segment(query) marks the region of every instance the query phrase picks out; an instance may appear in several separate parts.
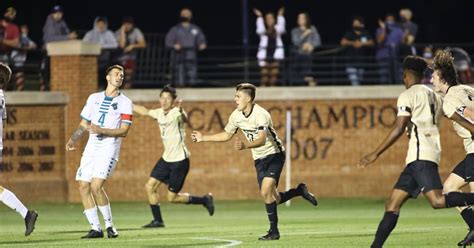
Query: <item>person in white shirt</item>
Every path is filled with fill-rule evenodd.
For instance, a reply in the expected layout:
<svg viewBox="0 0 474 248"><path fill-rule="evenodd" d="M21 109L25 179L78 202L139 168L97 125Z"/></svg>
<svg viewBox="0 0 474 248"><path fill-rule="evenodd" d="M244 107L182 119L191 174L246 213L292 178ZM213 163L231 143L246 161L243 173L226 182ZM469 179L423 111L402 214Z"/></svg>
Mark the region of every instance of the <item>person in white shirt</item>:
<svg viewBox="0 0 474 248"><path fill-rule="evenodd" d="M97 205L104 218L107 233L109 238L116 238L118 234L113 224L110 203L103 187L105 182L113 172L118 161L122 137L126 137L132 122L132 101L120 92L119 88L122 84L124 77L124 70L122 66L118 65L113 65L106 70L107 87L105 91L91 94L88 99L81 113L81 120L78 127L69 140L66 145L66 151L75 151L75 144L86 130L90 132L89 138L81 159L80 166L77 171L76 179L79 183L79 189L83 205L85 209L84 213L91 226L89 233L81 238L101 238L104 236L100 224L97 211Z"/></svg>

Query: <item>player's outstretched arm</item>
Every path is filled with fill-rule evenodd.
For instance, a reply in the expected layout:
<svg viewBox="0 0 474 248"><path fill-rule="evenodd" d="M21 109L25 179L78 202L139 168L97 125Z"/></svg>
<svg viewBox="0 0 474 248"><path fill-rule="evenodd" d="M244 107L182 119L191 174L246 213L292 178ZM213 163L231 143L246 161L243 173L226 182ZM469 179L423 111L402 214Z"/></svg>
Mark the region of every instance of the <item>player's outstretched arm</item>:
<svg viewBox="0 0 474 248"><path fill-rule="evenodd" d="M176 100L177 104L177 108L178 108L180 113L180 117L182 121L182 122L187 123L188 119L187 120L187 116L182 107L182 99L178 99Z"/></svg>
<svg viewBox="0 0 474 248"><path fill-rule="evenodd" d="M75 143L80 139L84 132L88 129L89 123L89 122L83 119L82 119L80 123L76 129L73 133L71 137L68 141L66 145L66 151L72 151L76 149L75 147Z"/></svg>
<svg viewBox="0 0 474 248"><path fill-rule="evenodd" d="M204 142L224 142L229 140L235 135L227 132L223 132L211 135L203 135L199 132L197 131L193 131L191 135L192 140L197 143Z"/></svg>
<svg viewBox="0 0 474 248"><path fill-rule="evenodd" d="M128 133L130 126L130 124L124 123L122 123L120 127L121 128L114 129L110 129L102 128L96 125L92 124L90 128L91 133L94 133L100 135L112 137L126 137Z"/></svg>
<svg viewBox="0 0 474 248"><path fill-rule="evenodd" d="M357 166L360 168L366 167L368 165L372 163L384 152L392 145L396 142L401 135L405 132L406 126L407 126L409 122L411 117L409 116L398 116L396 122L395 127L392 129L388 135L375 151L363 157L359 162Z"/></svg>
<svg viewBox="0 0 474 248"><path fill-rule="evenodd" d="M149 109L143 106L139 105L133 104L133 112L136 113L141 116L149 116Z"/></svg>

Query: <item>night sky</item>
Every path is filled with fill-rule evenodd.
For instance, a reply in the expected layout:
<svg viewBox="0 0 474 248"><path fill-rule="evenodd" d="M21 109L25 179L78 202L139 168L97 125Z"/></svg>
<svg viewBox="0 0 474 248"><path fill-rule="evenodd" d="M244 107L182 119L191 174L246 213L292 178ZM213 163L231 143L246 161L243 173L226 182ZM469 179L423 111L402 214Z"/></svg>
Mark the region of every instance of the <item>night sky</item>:
<svg viewBox="0 0 474 248"><path fill-rule="evenodd" d="M179 10L183 7L190 7L194 13L194 22L201 27L207 36L209 45L242 45L242 0L179 0L157 1L146 0L120 1L101 1L97 0L65 1L42 0L38 1L12 0L1 0L0 5L0 12L12 5L18 11L16 23L29 25L31 35L36 42L41 43L42 31L45 20L51 9L56 3L63 6L65 10L65 18L71 30L81 30L86 31L91 28L94 18L98 15L108 16L110 28L115 31L120 25L121 19L125 16L134 16L137 25L145 32L156 33L165 33L177 22ZM296 17L299 12L305 11L309 13L313 23L319 30L323 44L331 44L338 43L341 37L350 26L352 16L361 14L366 20L366 25L372 33L377 26L377 19L382 18L387 13L398 13L399 9L403 7L411 8L414 13L413 21L419 25L419 34L416 41L423 43L469 43L474 41L473 23L474 1L467 0L437 1L418 0L382 1L348 1L334 0L330 1L310 0L293 0L289 1L275 0L249 0L249 8L257 7L264 12L271 11L276 12L280 6L286 6L287 29L288 33L296 24ZM258 39L255 33L255 19L253 12L249 9L249 24L251 44L256 44ZM285 39L290 39L288 34Z"/></svg>

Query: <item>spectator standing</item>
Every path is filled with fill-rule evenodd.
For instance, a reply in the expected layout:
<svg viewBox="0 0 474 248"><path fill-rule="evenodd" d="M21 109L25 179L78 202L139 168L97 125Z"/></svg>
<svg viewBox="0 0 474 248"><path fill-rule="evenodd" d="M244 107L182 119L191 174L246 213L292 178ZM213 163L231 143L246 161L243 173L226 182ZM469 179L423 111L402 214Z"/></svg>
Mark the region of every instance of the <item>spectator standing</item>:
<svg viewBox="0 0 474 248"><path fill-rule="evenodd" d="M405 57L407 55L415 55L417 54L416 49L414 45L416 38L418 30L418 25L413 22L412 21L413 14L411 10L407 8L406 8L399 10L400 24L401 28L402 28L404 33L403 36L401 50L401 57Z"/></svg>
<svg viewBox="0 0 474 248"><path fill-rule="evenodd" d="M403 38L403 30L396 24L395 20L395 16L392 14L387 14L384 22L379 19L379 27L376 32L377 49L376 54L376 60L378 64L379 70L380 84L401 83L401 70L399 49Z"/></svg>
<svg viewBox="0 0 474 248"><path fill-rule="evenodd" d="M197 51L201 51L207 48L206 38L200 27L192 23L191 24L192 17L192 13L190 9L185 8L180 11L180 18L179 23L171 28L167 34L165 39L166 47L172 51L172 63L174 67L174 77L175 85L179 87L186 86L186 85L195 86L197 77Z"/></svg>
<svg viewBox="0 0 474 248"><path fill-rule="evenodd" d="M352 28L348 31L345 34L341 40L340 45L346 48L345 53L346 58L347 56L347 63L346 72L349 80L353 86L359 85L363 79L364 71L364 66L361 64L366 62L366 58L370 55L370 50L374 45L374 41L372 36L369 31L365 27L365 23L363 18L359 16L355 16L352 21Z"/></svg>
<svg viewBox="0 0 474 248"><path fill-rule="evenodd" d="M83 41L96 43L100 44L101 48L101 53L98 58L98 74L99 84L101 88L105 88L106 83L105 79L106 77L105 72L109 65L111 61L111 57L113 53L118 47L118 43L114 33L108 29L108 22L107 18L103 16L95 17L93 29L87 32L85 36L83 37Z"/></svg>
<svg viewBox="0 0 474 248"><path fill-rule="evenodd" d="M258 9L254 9L254 12L257 17L256 24L256 32L260 39L258 51L257 55L258 63L261 68L261 86L274 86L277 84L279 73L279 62L284 59L284 46L281 37L286 31L284 13L284 8L279 8L276 20L274 13L267 13L264 20L262 13Z"/></svg>
<svg viewBox="0 0 474 248"><path fill-rule="evenodd" d="M52 14L48 15L47 19L43 28L43 35L44 49L48 43L58 41L63 41L77 39L77 35L76 32L70 30L66 22L63 17L64 13L63 8L59 5L55 5L52 10ZM49 58L45 52L42 63L41 68L42 73L41 86L41 90L45 90L49 87L50 67L50 63Z"/></svg>
<svg viewBox="0 0 474 248"><path fill-rule="evenodd" d="M4 18L0 22L0 61L6 64L10 64L10 54L12 50L18 47L20 38L20 34L18 26L15 24L13 22L16 16L16 10L12 7L10 7L5 10L4 14Z"/></svg>
<svg viewBox="0 0 474 248"><path fill-rule="evenodd" d="M119 47L122 51L122 53L119 57L118 60L125 69L125 77L123 83L123 88L131 88L133 84L133 77L135 72L136 66L136 62L138 53L138 49L146 48L146 42L143 34L141 30L137 27L135 25L134 19L131 17L125 17L122 21L122 25L119 30L116 31L116 35Z"/></svg>
<svg viewBox="0 0 474 248"><path fill-rule="evenodd" d="M298 27L293 28L291 32L291 37L293 45L293 58L291 61L291 71L292 75L291 80L291 84L306 84L312 86L317 85L312 72L312 53L315 48L321 46L321 40L320 35L315 26L311 25L310 17L308 13L299 13L297 20Z"/></svg>

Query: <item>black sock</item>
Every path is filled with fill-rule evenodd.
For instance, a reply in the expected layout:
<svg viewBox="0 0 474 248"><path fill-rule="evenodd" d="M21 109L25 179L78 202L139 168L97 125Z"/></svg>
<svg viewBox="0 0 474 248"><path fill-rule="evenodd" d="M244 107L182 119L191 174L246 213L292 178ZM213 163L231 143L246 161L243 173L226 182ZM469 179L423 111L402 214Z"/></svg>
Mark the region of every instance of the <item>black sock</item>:
<svg viewBox="0 0 474 248"><path fill-rule="evenodd" d="M189 196L189 199L188 204L201 204L203 205L207 203L207 198L203 197L191 196Z"/></svg>
<svg viewBox="0 0 474 248"><path fill-rule="evenodd" d="M268 217L270 223L270 227L271 231L278 231L278 219L277 210L277 206L276 202L272 202L274 203L266 204L266 209Z"/></svg>
<svg viewBox="0 0 474 248"><path fill-rule="evenodd" d="M445 201L446 207L450 208L451 207L456 207L474 205L474 193L451 192L448 192L445 196Z"/></svg>
<svg viewBox="0 0 474 248"><path fill-rule="evenodd" d="M279 203L280 204L281 204L297 196L303 195L302 194L301 190L297 189L296 187L285 192L279 192L280 197L281 199Z"/></svg>
<svg viewBox="0 0 474 248"><path fill-rule="evenodd" d="M158 204L156 205L150 205L151 210L155 221L163 222L163 220L161 214L160 205Z"/></svg>
<svg viewBox="0 0 474 248"><path fill-rule="evenodd" d="M460 213L462 217L466 223L469 227L470 230L474 230L474 213L471 207L467 207L469 208L466 208Z"/></svg>
<svg viewBox="0 0 474 248"><path fill-rule="evenodd" d="M385 212L384 216L383 218L379 224L375 237L375 239L372 244L370 248L381 248L393 229L395 228L399 216L399 212Z"/></svg>

